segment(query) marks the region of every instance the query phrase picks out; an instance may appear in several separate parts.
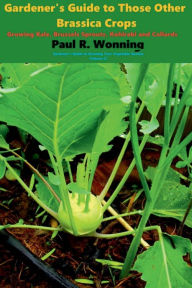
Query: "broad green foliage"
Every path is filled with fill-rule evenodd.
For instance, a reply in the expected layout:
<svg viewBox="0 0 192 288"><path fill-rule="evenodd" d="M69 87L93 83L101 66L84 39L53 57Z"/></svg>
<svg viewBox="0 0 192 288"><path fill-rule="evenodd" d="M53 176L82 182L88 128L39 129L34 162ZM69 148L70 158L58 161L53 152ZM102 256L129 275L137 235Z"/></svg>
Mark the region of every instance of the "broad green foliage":
<svg viewBox="0 0 192 288"><path fill-rule="evenodd" d="M73 153L89 152L94 137L98 119L103 110L107 106L109 110L111 105L116 104L120 104L120 92L119 85L116 80L119 73L119 66L114 64L114 69L112 70L110 65L110 73L107 66L96 64L61 64L48 67L39 72L35 72L26 82L13 92L4 94L0 99L0 107L1 111L0 120L6 122L10 125L14 125L30 133L42 144L49 150L55 154L63 156L69 153L69 149L73 149ZM87 141L87 145L83 144Z"/></svg>
<svg viewBox="0 0 192 288"><path fill-rule="evenodd" d="M153 214L154 214L161 217L170 217L180 220L178 221L182 221L190 200L192 197L192 187L187 187L184 185L180 184L180 179L179 175L176 171L171 168L169 169L168 175L165 181L158 198L155 204L154 203ZM155 168L149 167L145 172L148 179L153 179L155 174L156 170ZM185 222L186 226L192 227L192 212L191 210Z"/></svg>
<svg viewBox="0 0 192 288"><path fill-rule="evenodd" d="M187 263L183 260L183 256L192 251L192 245L190 240L177 236L168 236L164 235L163 239L165 251L165 255L163 256L162 246L159 240L151 247L146 251L139 255L133 269L138 271L142 273L142 279L147 282L146 288L182 288L192 288L192 267L189 267ZM166 267L166 261L168 268L168 272L167 274Z"/></svg>
<svg viewBox="0 0 192 288"><path fill-rule="evenodd" d="M92 149L92 153L94 153L101 154L102 152L110 150L111 146L107 144L116 136L119 135L125 131L127 124L126 122L122 120L125 115L125 111L124 107L120 104L116 104L108 107L106 107L104 112L101 116L102 119L98 122L98 126L96 136L93 145Z"/></svg>
<svg viewBox="0 0 192 288"><path fill-rule="evenodd" d="M169 64L163 63L153 63L149 65L147 73L143 83L141 87L140 86L139 98L145 103L148 110L151 114L152 115L156 115L159 110L160 106L161 106L166 93L168 77L169 68ZM125 66L127 70L127 78L132 87L134 87L139 73L141 64L133 64L125 63Z"/></svg>
<svg viewBox="0 0 192 288"><path fill-rule="evenodd" d="M29 80L31 74L38 70L48 66L48 64L46 63L7 63L5 64L0 64L0 74L1 74L3 78L2 81L2 85L4 89L19 87L23 85L27 80Z"/></svg>

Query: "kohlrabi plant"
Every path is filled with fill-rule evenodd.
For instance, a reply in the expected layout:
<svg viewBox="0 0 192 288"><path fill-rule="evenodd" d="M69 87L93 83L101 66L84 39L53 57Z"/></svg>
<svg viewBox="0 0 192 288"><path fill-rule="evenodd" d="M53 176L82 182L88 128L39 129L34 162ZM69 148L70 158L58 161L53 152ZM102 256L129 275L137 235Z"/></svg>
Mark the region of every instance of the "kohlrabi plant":
<svg viewBox="0 0 192 288"><path fill-rule="evenodd" d="M174 240L168 235L163 235L159 226L146 226L151 214L161 214L166 210L161 201L162 190L169 173L172 161L184 149L188 148L192 140L192 131L188 135L182 136L192 102L192 67L179 64L132 64L126 63L123 70L128 72L122 73L119 64L2 64L0 69L3 77L0 99L0 120L8 124L22 129L32 135L48 153L50 158L52 169L47 176L43 175L26 160L22 158L19 152L10 148L0 133L0 159L1 171L8 169L27 192L42 208L60 223L57 228L24 224L5 225L0 227L37 228L55 231L63 230L77 236L108 238L130 235L134 236L125 260L120 277L126 277L132 268L140 242L148 250L144 253L150 270L149 256L153 252L161 253L162 259L161 263L157 264L156 269L161 269L165 279L165 287L192 287L190 278L185 286L180 278L180 286L175 286L173 279L175 275L172 271L168 258L173 248L170 244L176 240L183 256L185 251L191 253L191 243L178 239ZM135 165L136 165L145 194L146 202L144 210L139 212L142 216L139 226L135 230L113 209L111 205L123 187ZM103 190L99 196L95 196L92 192L92 185L95 173L101 154L111 149L110 141L123 134L125 140L110 176ZM151 133L159 127L157 116L160 109L165 103L164 134L161 140L162 151L157 168L153 172L144 171L141 158L141 153L149 139ZM106 202L105 197L110 188L130 141L134 154L134 158L121 180ZM96 231L104 221L108 220L104 214L107 209L114 215L110 219L119 218L128 231L112 234L103 234ZM10 156L12 161L22 161L32 169L31 183L27 185L14 169L10 162ZM142 238L143 231L155 229L159 232L159 243L151 248ZM142 272L146 281L152 282L148 274L140 268L142 261L139 257L133 269ZM71 169L71 162L76 155L81 155L81 159L77 165L75 176ZM184 210L180 216L174 214L168 215L182 221L190 199L182 206ZM145 107L151 116L150 120L140 118ZM191 268L186 268L183 259L180 260L185 278ZM176 94L173 99L172 92L176 84ZM185 91L180 95L180 85ZM183 242L186 249L182 248ZM151 186L147 180L151 180Z"/></svg>

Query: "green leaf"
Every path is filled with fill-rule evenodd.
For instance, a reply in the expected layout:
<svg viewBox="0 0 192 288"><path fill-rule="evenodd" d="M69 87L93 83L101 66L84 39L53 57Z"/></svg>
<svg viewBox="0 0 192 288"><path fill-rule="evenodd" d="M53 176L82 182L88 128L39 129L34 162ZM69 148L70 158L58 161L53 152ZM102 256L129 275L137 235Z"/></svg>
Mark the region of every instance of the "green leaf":
<svg viewBox="0 0 192 288"><path fill-rule="evenodd" d="M58 186L60 185L60 177L50 172L48 172L48 177L51 184Z"/></svg>
<svg viewBox="0 0 192 288"><path fill-rule="evenodd" d="M144 135L149 134L151 133L159 127L159 123L157 119L155 118L153 119L152 120L152 121L143 120L138 123L141 125L140 133L141 131Z"/></svg>
<svg viewBox="0 0 192 288"><path fill-rule="evenodd" d="M192 63L181 63L181 77L180 79L182 88L185 90L188 82L192 74ZM179 65L178 63L176 67L175 82L177 82L177 79L179 71ZM189 94L190 95L192 95L192 89Z"/></svg>
<svg viewBox="0 0 192 288"><path fill-rule="evenodd" d="M145 103L148 110L151 114L152 115L156 115L159 110L161 106L166 93L169 68L169 64L163 63L151 63L148 68L145 78L139 92L139 98ZM125 63L125 66L127 70L127 74L126 74L128 82L131 84L132 88L134 87L138 77L140 69L141 63Z"/></svg>
<svg viewBox="0 0 192 288"><path fill-rule="evenodd" d="M107 144L113 139L113 138L122 134L125 130L127 125L125 121L122 119L126 116L125 111L125 110L122 104L117 104L106 107L105 106L105 110L101 116L102 120L98 123L98 127L96 137L93 144L92 153L95 153L100 154L103 152L107 151L112 147Z"/></svg>
<svg viewBox="0 0 192 288"><path fill-rule="evenodd" d="M103 265L107 265L112 268L115 269L122 270L123 264L123 263L116 261L109 260L103 259L96 259L96 262L101 263Z"/></svg>
<svg viewBox="0 0 192 288"><path fill-rule="evenodd" d="M0 65L0 74L1 74L3 78L2 81L2 85L4 89L11 88L13 88L21 86L29 79L31 74L43 68L53 64L41 63L4 63Z"/></svg>
<svg viewBox="0 0 192 288"><path fill-rule="evenodd" d="M183 159L183 161L179 161L176 163L176 167L179 168L186 167L184 166L189 166L192 162L192 147L190 147L188 155L187 154L187 153L186 146L183 150L182 148L182 152L181 150L178 156Z"/></svg>
<svg viewBox="0 0 192 288"><path fill-rule="evenodd" d="M4 161L0 159L0 179L2 179L4 177L6 169L6 166Z"/></svg>
<svg viewBox="0 0 192 288"><path fill-rule="evenodd" d="M178 168L182 168L186 166L187 166L188 162L187 160L183 161L178 161L176 164L177 169Z"/></svg>
<svg viewBox="0 0 192 288"><path fill-rule="evenodd" d="M9 149L9 146L2 135L0 135L0 148L7 149Z"/></svg>
<svg viewBox="0 0 192 288"><path fill-rule="evenodd" d="M150 143L157 144L155 145L163 146L164 142L164 137L161 135L155 135L154 137L150 136L149 135L148 142Z"/></svg>
<svg viewBox="0 0 192 288"><path fill-rule="evenodd" d="M169 68L169 64L163 63L153 63L149 65L149 70L148 68L147 74L145 78L144 84L143 84L145 88L145 92L144 94L141 90L139 96L142 101L146 104L148 110L151 114L156 116L157 112L158 112L161 106L166 93L167 87L167 83Z"/></svg>
<svg viewBox="0 0 192 288"><path fill-rule="evenodd" d="M54 248L51 250L43 256L41 258L42 261L45 261L47 259L55 252L56 248Z"/></svg>
<svg viewBox="0 0 192 288"><path fill-rule="evenodd" d="M74 280L78 283L84 284L88 284L92 285L96 283L92 280L88 279L76 279Z"/></svg>
<svg viewBox="0 0 192 288"><path fill-rule="evenodd" d="M59 207L59 203L52 194L51 192L47 187L42 181L40 178L36 176L38 183L36 184L36 188L39 199L50 208L53 210L53 211L58 212ZM60 197L59 187L56 185L51 184L48 178L44 177L45 179L51 186L54 190L56 194Z"/></svg>
<svg viewBox="0 0 192 288"><path fill-rule="evenodd" d="M190 201L192 197L191 188L184 185L180 184L180 178L178 172L177 172L171 168L169 169L168 175L162 188L158 198L155 204L154 203L153 214L154 214L161 217L171 217L176 219L180 221L182 221L187 208ZM145 171L145 176L146 174L147 178L153 180L154 177L157 169L150 167ZM192 227L192 212L191 210L185 222L185 225Z"/></svg>
<svg viewBox="0 0 192 288"><path fill-rule="evenodd" d="M183 260L183 256L190 252L192 248L191 240L177 236L170 236L166 237L166 234L163 238L163 241L165 250L165 254L164 258L162 248L160 241L158 241L151 247L146 251L139 255L133 269L137 271L142 273L142 279L147 282L146 288L182 288L180 287L191 288L192 286L192 267L189 267L187 263ZM166 261L167 262L168 272L167 276L166 269ZM168 284L168 276L170 280L170 284ZM171 245L173 241L175 248Z"/></svg>
<svg viewBox="0 0 192 288"><path fill-rule="evenodd" d="M8 129L7 125L1 124L0 127L0 135L2 135L5 139L9 131L9 127Z"/></svg>
<svg viewBox="0 0 192 288"><path fill-rule="evenodd" d="M127 71L126 77L132 88L134 87L137 81L138 76L140 71L141 65L141 63L124 63L125 67L125 68Z"/></svg>
<svg viewBox="0 0 192 288"><path fill-rule="evenodd" d="M117 74L122 73L119 68L118 64L113 64L113 71L111 71L111 65L109 71L107 65L79 63L69 64L65 63L51 66L38 73L36 73L17 90L9 93L4 93L2 98L0 98L0 111L1 109L0 121L4 121L11 125L16 126L26 131L32 135L44 146L53 153L65 157L72 147L74 154L77 153L89 152L94 138L94 129L96 128L98 119L105 106L120 103L120 90L119 85L116 80ZM87 146L79 145L80 141L87 142ZM78 145L78 152L73 145L74 143ZM89 137L91 133L93 137Z"/></svg>
<svg viewBox="0 0 192 288"><path fill-rule="evenodd" d="M77 184L78 183L72 182L74 183L70 183L67 185L69 190L75 193L83 195L88 195L90 192L84 189Z"/></svg>

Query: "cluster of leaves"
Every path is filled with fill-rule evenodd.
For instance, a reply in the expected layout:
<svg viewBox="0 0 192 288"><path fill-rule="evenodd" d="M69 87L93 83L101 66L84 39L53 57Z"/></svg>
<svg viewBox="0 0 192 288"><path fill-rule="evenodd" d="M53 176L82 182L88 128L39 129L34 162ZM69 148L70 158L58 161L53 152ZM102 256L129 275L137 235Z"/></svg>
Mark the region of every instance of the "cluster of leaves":
<svg viewBox="0 0 192 288"><path fill-rule="evenodd" d="M125 118L128 112L127 105L130 99L138 98L137 105L146 107L151 116L151 120L143 120L139 122L141 127L140 131L143 135L142 140L144 144L149 140L164 145L167 136L156 139L149 138L149 134L156 130L159 125L157 118L158 113L165 100L165 96L169 91L170 64L150 64L143 80L138 80L143 64L135 64L125 63L127 82L118 64L1 64L0 72L3 76L2 87L0 94L0 120L10 125L16 126L28 132L55 157L56 161L63 163L64 158L67 162L77 155L86 153L83 163L78 163L76 179L78 183L71 183L67 185L67 189L80 195L78 199L85 199L91 189L91 184L101 153L111 150L110 141L115 137L125 133L127 124ZM189 277L191 269L182 258L187 253L192 254L192 245L190 240L177 236L169 236L165 234L155 245L138 257L133 269L143 273L143 279L148 282L146 287L192 287L192 283ZM155 197L154 203L150 207L147 220L151 213L163 217L171 217L182 221L191 198L191 185L187 187L181 184L178 173L169 168L162 186ZM59 210L60 204L41 179L37 177L38 183L36 187L39 199L56 214ZM192 70L191 64L176 65L172 84L177 82L177 87L187 89ZM45 181L50 185L58 197L62 199L62 179L55 173L49 173ZM184 149L179 151L179 156L181 160L177 163L177 167L187 167L190 176L192 150L187 151L184 145ZM152 182L152 188L158 173L163 171L162 166L157 170L149 167L145 173L146 178ZM0 128L0 148L10 150L5 141L7 126L3 125ZM133 148L140 153L141 149L136 141L138 136L134 137L134 128L131 122ZM168 111L171 105L175 108L180 101L178 92L176 97L171 99L171 103L166 104ZM188 92L185 105L188 109L192 105L192 87ZM0 158L0 178L4 176L6 166ZM192 229L192 215L190 211L185 223ZM147 187L141 167L140 175L143 186ZM140 163L139 155L135 155L136 164ZM173 120L177 115L177 110L173 109ZM136 101L131 109L133 117ZM123 268L116 264L113 268ZM16 160L12 158L6 161ZM131 96L127 95L128 90ZM142 228L140 232L142 236Z"/></svg>

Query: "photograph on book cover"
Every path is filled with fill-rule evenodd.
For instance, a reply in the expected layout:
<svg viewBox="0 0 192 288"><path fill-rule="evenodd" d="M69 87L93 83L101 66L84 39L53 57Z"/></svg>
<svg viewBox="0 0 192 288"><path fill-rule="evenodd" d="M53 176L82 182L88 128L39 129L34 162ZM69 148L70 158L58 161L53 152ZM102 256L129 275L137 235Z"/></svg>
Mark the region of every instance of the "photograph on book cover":
<svg viewBox="0 0 192 288"><path fill-rule="evenodd" d="M192 6L189 0L161 1L117 0L105 1L46 1L8 2L3 0L0 7L3 24L0 28L1 38L0 83L0 288L30 287L105 288L157 288L192 288L192 283L192 127L192 73L190 17Z"/></svg>

